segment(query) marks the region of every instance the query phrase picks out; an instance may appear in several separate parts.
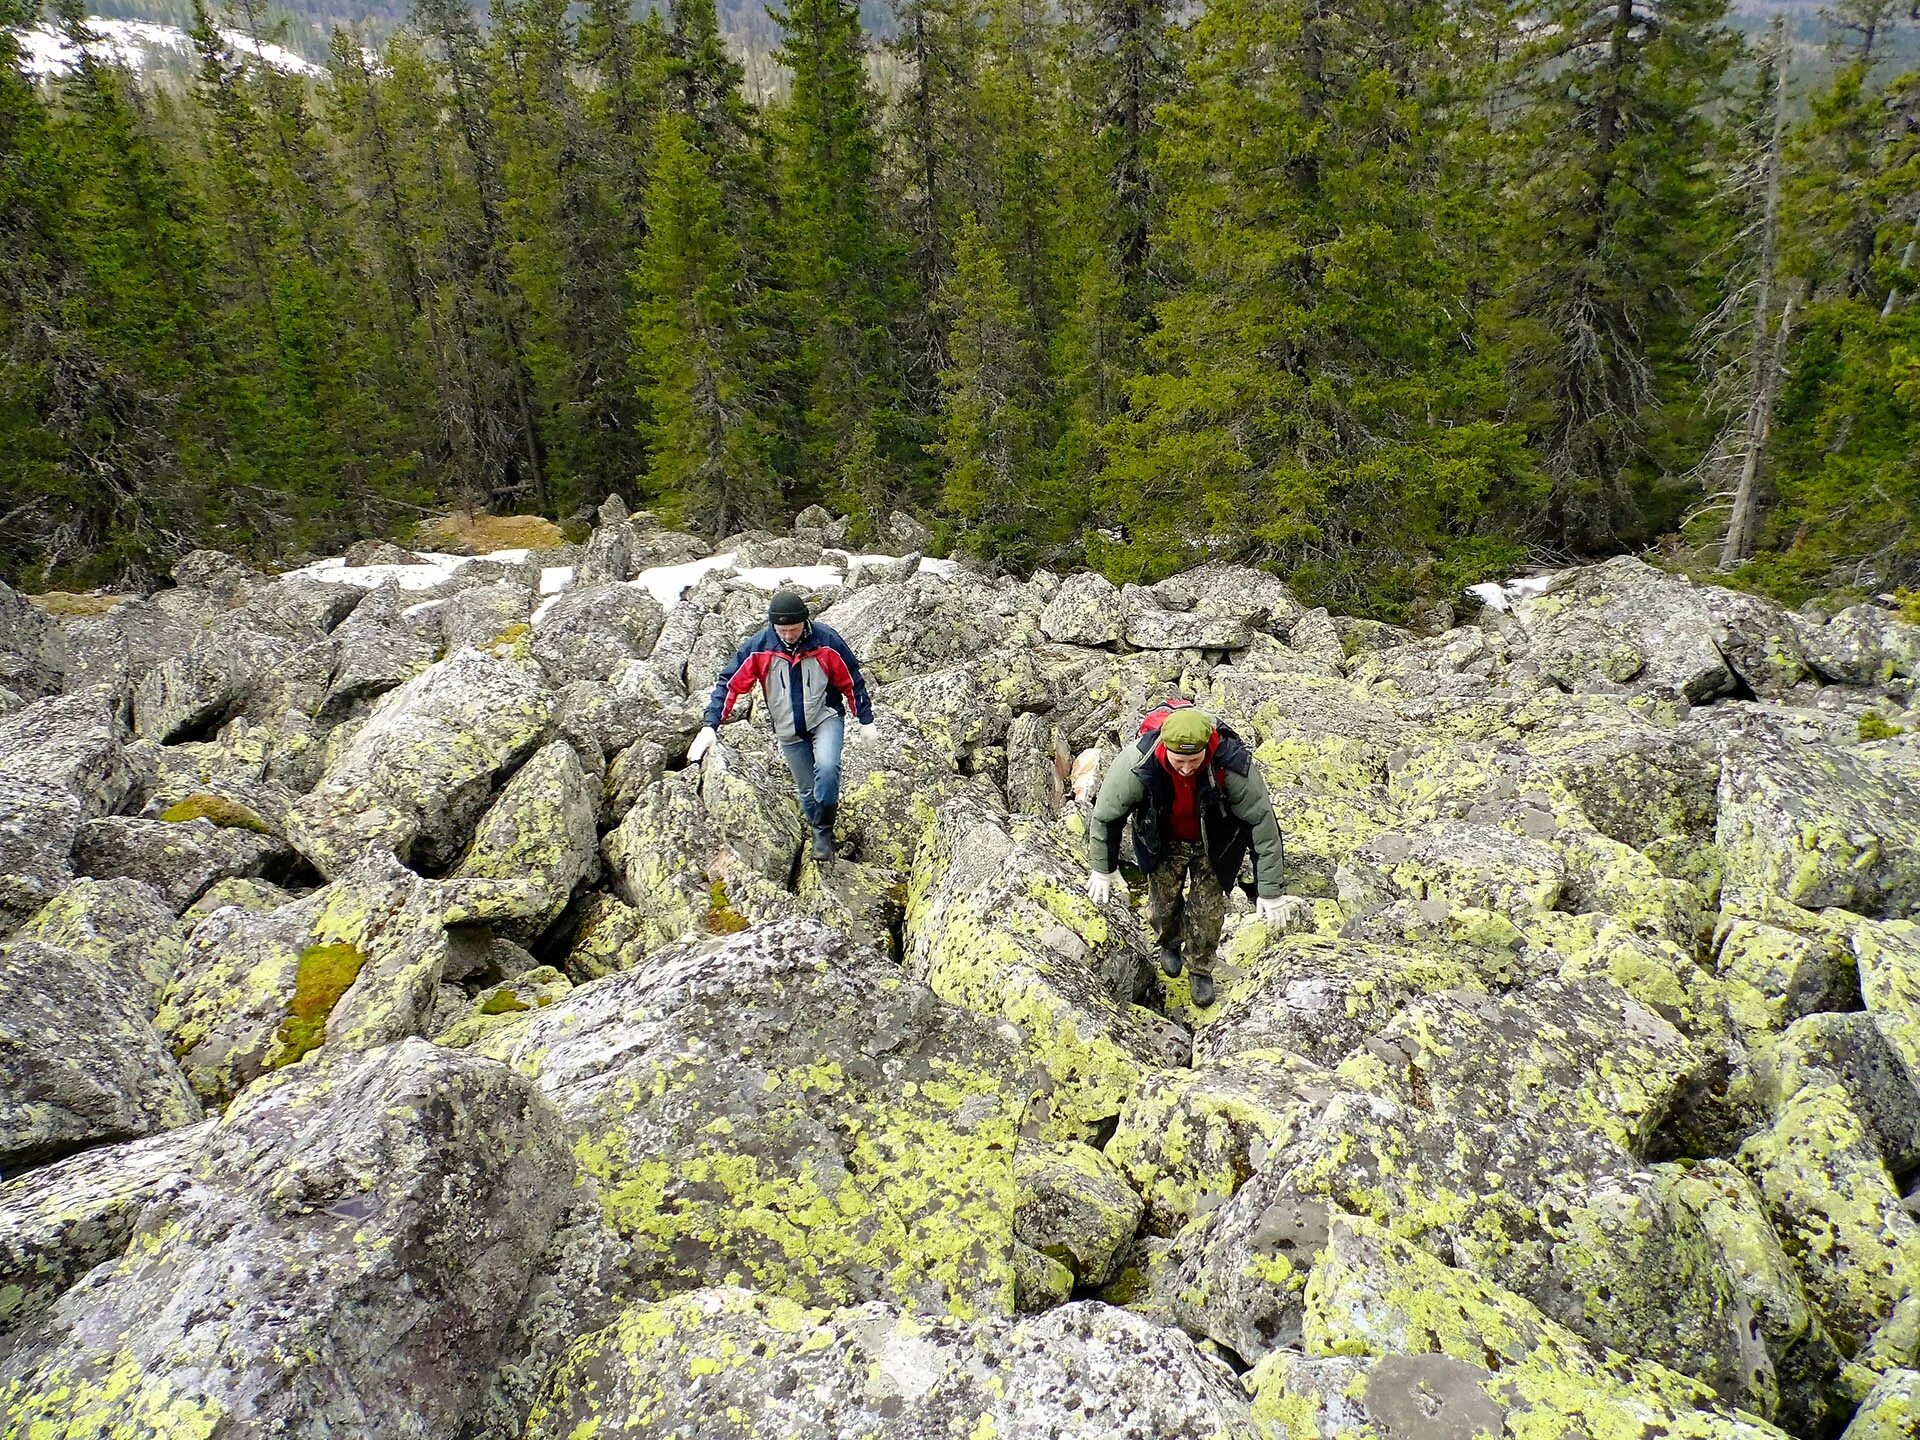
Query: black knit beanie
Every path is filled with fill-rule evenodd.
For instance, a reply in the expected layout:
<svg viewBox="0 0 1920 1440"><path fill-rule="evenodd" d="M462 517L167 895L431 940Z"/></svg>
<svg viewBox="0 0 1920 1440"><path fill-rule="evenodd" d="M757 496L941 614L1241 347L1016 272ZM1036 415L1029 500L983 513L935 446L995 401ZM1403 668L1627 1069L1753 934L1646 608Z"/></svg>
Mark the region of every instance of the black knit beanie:
<svg viewBox="0 0 1920 1440"><path fill-rule="evenodd" d="M768 613L769 622L775 624L789 624L805 622L810 614L807 604L799 594L791 590L781 590L771 598Z"/></svg>

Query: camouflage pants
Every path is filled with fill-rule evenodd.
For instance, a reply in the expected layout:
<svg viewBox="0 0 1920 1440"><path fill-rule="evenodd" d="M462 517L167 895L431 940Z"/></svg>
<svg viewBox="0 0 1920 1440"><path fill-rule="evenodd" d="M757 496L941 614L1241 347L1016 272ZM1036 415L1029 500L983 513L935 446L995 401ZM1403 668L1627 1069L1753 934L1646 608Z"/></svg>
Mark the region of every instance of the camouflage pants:
<svg viewBox="0 0 1920 1440"><path fill-rule="evenodd" d="M1148 919L1162 948L1179 946L1192 973L1212 974L1216 949L1225 918L1226 899L1200 842L1171 841L1160 865L1148 875Z"/></svg>

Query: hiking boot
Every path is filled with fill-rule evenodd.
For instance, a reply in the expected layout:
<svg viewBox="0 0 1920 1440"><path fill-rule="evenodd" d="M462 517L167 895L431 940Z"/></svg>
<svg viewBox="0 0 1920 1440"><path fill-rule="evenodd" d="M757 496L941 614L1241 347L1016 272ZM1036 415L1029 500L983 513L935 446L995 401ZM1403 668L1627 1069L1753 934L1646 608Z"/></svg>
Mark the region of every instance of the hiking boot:
<svg viewBox="0 0 1920 1440"><path fill-rule="evenodd" d="M1183 966L1183 955L1178 945L1162 945L1159 951L1159 962L1162 972L1169 977L1176 977L1181 973Z"/></svg>
<svg viewBox="0 0 1920 1440"><path fill-rule="evenodd" d="M1201 1008L1206 1008L1212 1005L1216 997L1215 983L1212 975L1196 972L1191 976L1190 993L1194 1006Z"/></svg>
<svg viewBox="0 0 1920 1440"><path fill-rule="evenodd" d="M812 831L810 855L815 862L830 861L835 857L831 830L817 824Z"/></svg>

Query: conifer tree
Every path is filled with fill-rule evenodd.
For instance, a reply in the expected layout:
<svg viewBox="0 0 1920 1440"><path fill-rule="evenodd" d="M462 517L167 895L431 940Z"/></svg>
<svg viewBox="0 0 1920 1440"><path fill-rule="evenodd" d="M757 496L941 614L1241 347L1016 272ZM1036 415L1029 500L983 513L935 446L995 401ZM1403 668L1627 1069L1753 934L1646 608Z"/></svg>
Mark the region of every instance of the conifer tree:
<svg viewBox="0 0 1920 1440"><path fill-rule="evenodd" d="M752 364L753 344L740 299L746 280L741 248L730 234L723 198L705 157L692 143L693 123L684 115L669 112L658 125L645 213L646 236L637 271L633 329L650 429L652 492L666 510L720 534L772 520L779 499L778 484L769 462L770 437Z"/></svg>
<svg viewBox="0 0 1920 1440"><path fill-rule="evenodd" d="M1515 135L1524 150L1511 200L1512 311L1524 360L1515 377L1553 487L1548 525L1565 542L1591 547L1635 533L1634 480L1660 438L1663 404L1684 409L1676 384L1698 309L1692 281L1702 245L1703 180L1695 163L1707 146L1707 112L1732 42L1721 26L1724 0L1554 0L1533 17L1537 34L1516 59L1525 109Z"/></svg>

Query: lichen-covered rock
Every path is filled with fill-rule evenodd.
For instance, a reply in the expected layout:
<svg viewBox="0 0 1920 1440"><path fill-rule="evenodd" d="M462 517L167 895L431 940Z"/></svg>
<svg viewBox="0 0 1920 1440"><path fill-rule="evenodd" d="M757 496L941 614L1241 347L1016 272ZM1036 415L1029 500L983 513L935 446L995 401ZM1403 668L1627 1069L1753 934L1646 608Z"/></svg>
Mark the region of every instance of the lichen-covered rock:
<svg viewBox="0 0 1920 1440"><path fill-rule="evenodd" d="M946 577L920 571L907 581L872 585L836 600L820 618L839 631L859 658L869 685L881 684L963 663L1024 635L1038 636L1038 616L1031 602L1020 589L1003 590L963 570Z"/></svg>
<svg viewBox="0 0 1920 1440"><path fill-rule="evenodd" d="M466 584L436 609L436 618L447 654L469 647L483 650L529 636L533 595L524 585L507 582Z"/></svg>
<svg viewBox="0 0 1920 1440"><path fill-rule="evenodd" d="M1209 562L1160 582L1153 589L1167 608L1237 618L1249 626L1285 639L1304 612L1303 607L1284 582L1271 572L1220 562Z"/></svg>
<svg viewBox="0 0 1920 1440"><path fill-rule="evenodd" d="M1454 1429L1415 1428L1407 1434L1562 1436L1689 1437L1693 1440L1781 1440L1783 1431L1727 1408L1701 1383L1657 1365L1597 1346L1555 1323L1520 1297L1452 1268L1359 1217L1341 1215L1332 1220L1327 1248L1308 1285L1304 1348L1309 1358L1373 1358L1446 1356L1461 1368L1394 1367L1385 1373L1402 1384L1439 1385L1448 1397ZM1279 1360L1253 1377L1260 1418L1287 1422L1289 1360ZM1396 1401L1415 1419L1425 1409L1383 1383L1380 1370L1369 1366L1369 1379L1342 1391L1392 1415ZM1494 1404L1489 1408L1472 1401L1473 1388Z"/></svg>
<svg viewBox="0 0 1920 1440"><path fill-rule="evenodd" d="M834 1440L855 1435L900 1440L941 1437L1071 1440L1086 1436L1153 1436L1160 1440L1265 1440L1231 1371L1177 1335L1127 1311L1090 1302L1064 1305L1023 1320L923 1321L875 1304L829 1312L807 1309L750 1291L712 1289L635 1309L573 1349L530 1418L526 1440L629 1440L698 1434L705 1440Z"/></svg>
<svg viewBox="0 0 1920 1440"><path fill-rule="evenodd" d="M0 1184L0 1337L34 1319L91 1268L120 1258L143 1208L162 1188L183 1181L205 1143L214 1122L208 1121L146 1138L97 1147Z"/></svg>
<svg viewBox="0 0 1920 1440"><path fill-rule="evenodd" d="M1005 799L991 775L959 775L950 760L951 749L943 740L924 735L904 718L889 716L880 724L849 738L843 759L839 830L864 862L903 872L910 870L922 839L936 814L951 808L995 815L1005 808Z"/></svg>
<svg viewBox="0 0 1920 1440"><path fill-rule="evenodd" d="M1137 649L1176 650L1243 650L1251 644L1253 632L1245 620L1239 617L1198 611L1183 612L1158 607L1149 603L1133 603L1126 607L1124 633L1125 643Z"/></svg>
<svg viewBox="0 0 1920 1440"><path fill-rule="evenodd" d="M67 856L84 821L113 812L124 799L132 782L113 714L96 695L46 697L0 719L0 925L23 918L56 893L72 875Z"/></svg>
<svg viewBox="0 0 1920 1440"><path fill-rule="evenodd" d="M1016 1025L1051 1082L1043 1130L1048 1139L1087 1140L1118 1113L1144 1070L1188 1061L1188 1049L1181 1032L1131 1001L1146 937L1129 929L1116 933L1107 913L1086 898L1081 866L1047 848L1009 836L992 817L954 807L938 814L914 860L906 920L906 964L943 999Z"/></svg>
<svg viewBox="0 0 1920 1440"><path fill-rule="evenodd" d="M675 772L643 793L602 846L614 889L643 924L628 943L653 951L693 935L734 933L750 924L793 915L799 907L786 886L805 831L785 766L764 751L729 745L724 773L715 762Z"/></svg>
<svg viewBox="0 0 1920 1440"><path fill-rule="evenodd" d="M1856 922L1848 926L1848 948L1857 966L1862 1000L1911 1073L1920 1074L1920 921L1896 920L1883 923Z"/></svg>
<svg viewBox="0 0 1920 1440"><path fill-rule="evenodd" d="M223 616L197 634L188 650L163 660L138 681L133 693L133 730L141 738L166 743L212 727L243 712L262 719L290 708L311 714L321 707L332 681L332 647L324 631L314 627L289 635L257 630L240 615Z"/></svg>
<svg viewBox="0 0 1920 1440"><path fill-rule="evenodd" d="M1220 1206L1290 1138L1306 1118L1310 1099L1326 1095L1331 1080L1325 1071L1287 1055L1244 1056L1224 1064L1200 1062L1193 1070L1160 1070L1146 1075L1128 1098L1104 1153L1145 1201L1145 1223L1154 1235L1172 1236L1191 1220Z"/></svg>
<svg viewBox="0 0 1920 1440"><path fill-rule="evenodd" d="M1856 963L1842 936L1826 928L1796 929L1734 915L1723 916L1716 933L1716 972L1727 984L1732 1015L1749 1032L1779 1031L1802 1016L1817 1012L1848 1009L1858 1003L1859 983Z"/></svg>
<svg viewBox="0 0 1920 1440"><path fill-rule="evenodd" d="M975 666L959 666L881 686L873 700L879 713L903 718L920 736L936 745L947 765L969 773L992 768L987 759L993 748L1003 746L1012 720L1011 707L993 695Z"/></svg>
<svg viewBox="0 0 1920 1440"><path fill-rule="evenodd" d="M1561 571L1540 595L1518 601L1512 612L1531 644L1531 657L1567 690L1593 680L1667 688L1698 704L1733 689L1733 677L1715 642L1716 622L1697 589L1683 577L1666 575L1634 557L1621 556L1600 565Z"/></svg>
<svg viewBox="0 0 1920 1440"><path fill-rule="evenodd" d="M573 749L563 741L553 741L536 752L505 786L476 827L474 839L450 877L449 919L457 923L485 922L509 938L525 942L540 934L565 908L578 884L594 871L598 857L595 797Z"/></svg>
<svg viewBox="0 0 1920 1440"><path fill-rule="evenodd" d="M215 1104L236 1095L261 1076L291 1064L324 1045L340 1049L368 1049L427 1029L450 949L445 920L447 899L434 882L423 880L377 848L331 883L310 895L265 913L233 907L213 911L189 935L180 973L165 992L156 1022L200 1096Z"/></svg>
<svg viewBox="0 0 1920 1440"><path fill-rule="evenodd" d="M1663 1196L1693 1216L1721 1253L1729 1278L1752 1312L1758 1334L1767 1346L1777 1381L1778 1401L1763 1412L1797 1434L1828 1433L1842 1402L1831 1383L1843 1360L1808 1302L1792 1262L1788 1258L1750 1181L1730 1162L1712 1159L1684 1166L1655 1166Z"/></svg>
<svg viewBox="0 0 1920 1440"><path fill-rule="evenodd" d="M1920 1370L1900 1369L1881 1376L1859 1408L1840 1440L1907 1440L1920 1431Z"/></svg>
<svg viewBox="0 0 1920 1440"><path fill-rule="evenodd" d="M189 1182L145 1210L123 1258L72 1286L0 1360L0 1418L9 1434L204 1436L247 1431L285 1435L345 1434L453 1440L481 1388L570 1189L571 1168L555 1117L529 1082L499 1066L412 1040L376 1054L296 1069L247 1095L209 1136Z"/></svg>
<svg viewBox="0 0 1920 1440"><path fill-rule="evenodd" d="M1015 717L1009 727L1006 739L1007 761L1006 796L1011 813L1036 817L1049 817L1058 812L1066 800L1066 774L1070 759L1046 716L1028 712Z"/></svg>
<svg viewBox="0 0 1920 1440"><path fill-rule="evenodd" d="M367 700L400 686L428 668L435 660L435 646L405 625L397 599L389 601L384 611L374 607L375 598L389 592L376 592L333 632L333 662L321 711L322 717L339 718L357 702Z"/></svg>
<svg viewBox="0 0 1920 1440"><path fill-rule="evenodd" d="M1764 699L1782 699L1812 676L1793 617L1781 607L1754 594L1713 586L1700 586L1696 592L1712 620L1714 641L1731 671L1756 695Z"/></svg>
<svg viewBox="0 0 1920 1440"><path fill-rule="evenodd" d="M1920 1076L1902 1049L1890 1037L1888 1020L1867 1012L1810 1014L1794 1022L1765 1056L1775 1093L1790 1097L1805 1085L1830 1076L1843 1084L1851 1107L1867 1128L1890 1171L1902 1175L1920 1164Z"/></svg>
<svg viewBox="0 0 1920 1440"><path fill-rule="evenodd" d="M633 967L645 957L649 923L645 915L612 894L598 890L586 897L579 907L571 947L560 968L578 985Z"/></svg>
<svg viewBox="0 0 1920 1440"><path fill-rule="evenodd" d="M1920 786L1857 750L1799 744L1754 729L1729 746L1722 765L1716 843L1724 859L1727 887L1757 888L1810 910L1836 905L1869 916L1899 917L1920 908Z"/></svg>
<svg viewBox="0 0 1920 1440"><path fill-rule="evenodd" d="M644 660L653 653L666 617L658 602L644 589L624 584L586 585L576 579L575 585L537 613L530 642L532 654L555 684L576 680L610 680L623 661Z"/></svg>
<svg viewBox="0 0 1920 1440"><path fill-rule="evenodd" d="M571 981L553 967L532 966L511 978L481 990L457 1017L443 1025L436 1023L432 1037L436 1043L455 1048L469 1047L493 1030L510 1023L513 1017L528 1011L547 1007L565 998L574 988Z"/></svg>
<svg viewBox="0 0 1920 1440"><path fill-rule="evenodd" d="M632 1272L652 1296L729 1280L807 1302L854 1303L880 1297L927 1313L1008 1313L1013 1306L1013 1147L1034 1086L1013 1040L996 1026L937 1000L882 957L808 921L792 921L662 955L489 1030L476 1047L533 1077L564 1116L580 1166L597 1183L608 1220L633 1246Z"/></svg>
<svg viewBox="0 0 1920 1440"><path fill-rule="evenodd" d="M1718 1295L1682 1341L1669 1315L1662 1316L1663 1344L1695 1346L1688 1363L1724 1370L1739 1338L1729 1292L1701 1274L1698 1245L1665 1250L1632 1233L1609 1239L1599 1214L1590 1226L1574 1214L1604 1181L1638 1194L1637 1159L1699 1071L1702 1058L1677 1031L1603 980L1542 981L1498 997L1454 990L1415 1000L1333 1073L1338 1089L1228 1201L1182 1231L1175 1244L1182 1324L1227 1344L1249 1361L1298 1338L1301 1293L1327 1203L1372 1216L1477 1274L1525 1294L1559 1320L1606 1343L1611 1325L1639 1328L1665 1297ZM1587 1301L1597 1281L1621 1300L1616 1310L1597 1314ZM1563 1260L1582 1270L1578 1288Z"/></svg>
<svg viewBox="0 0 1920 1440"><path fill-rule="evenodd" d="M1336 871L1335 882L1343 908L1356 915L1398 899L1442 898L1451 905L1480 908L1517 918L1554 909L1565 883L1566 863L1550 846L1509 831L1467 821L1442 820L1414 829L1382 833L1348 856Z"/></svg>
<svg viewBox="0 0 1920 1440"><path fill-rule="evenodd" d="M1291 934L1260 950L1235 944L1231 958L1243 972L1207 1025L1195 1035L1195 1063L1218 1064L1258 1051L1297 1056L1318 1065L1332 1065L1389 1022L1412 998L1442 990L1487 988L1487 979L1471 961L1459 955L1381 945L1337 937Z"/></svg>
<svg viewBox="0 0 1920 1440"><path fill-rule="evenodd" d="M1763 1198L1774 1227L1797 1266L1804 1289L1826 1329L1850 1349L1870 1353L1882 1327L1896 1327L1903 1351L1920 1342L1913 1311L1920 1293L1920 1227L1902 1204L1870 1135L1849 1104L1844 1085L1830 1076L1807 1084L1786 1100L1772 1128L1748 1139L1736 1158ZM1913 1363L1910 1349L1907 1360L1887 1356L1890 1368Z"/></svg>
<svg viewBox="0 0 1920 1440"><path fill-rule="evenodd" d="M1800 638L1810 664L1823 678L1843 684L1866 686L1879 685L1898 676L1913 676L1920 672L1920 626L1905 623L1888 611L1872 604L1860 604L1840 610L1821 627L1801 627Z"/></svg>
<svg viewBox="0 0 1920 1440"><path fill-rule="evenodd" d="M110 815L87 822L76 837L72 858L79 873L98 879L131 879L156 890L176 914L183 912L211 885L221 879L257 877L277 870L291 857L287 845L273 837L237 826L219 825L204 817L185 821L153 820Z"/></svg>
<svg viewBox="0 0 1920 1440"><path fill-rule="evenodd" d="M65 951L93 964L116 983L140 991L149 1014L157 1006L159 994L178 969L182 959L184 932L173 911L152 887L133 880L77 879L60 891L16 932L15 939L36 941Z"/></svg>
<svg viewBox="0 0 1920 1440"><path fill-rule="evenodd" d="M550 716L551 702L537 667L505 656L463 649L384 697L344 749L330 761L316 788L297 802L287 817L288 840L324 875L336 875L376 842L432 870L453 863L469 838L471 826L491 796L496 776L514 765L537 744Z"/></svg>
<svg viewBox="0 0 1920 1440"><path fill-rule="evenodd" d="M66 639L59 622L0 581L0 686L26 701L60 692L67 667Z"/></svg>
<svg viewBox="0 0 1920 1440"><path fill-rule="evenodd" d="M133 1138L190 1124L201 1118L201 1108L151 1019L150 986L90 957L31 940L0 944L0 1105L0 1172L8 1173L96 1142Z"/></svg>
<svg viewBox="0 0 1920 1440"><path fill-rule="evenodd" d="M1038 1313L1069 1302L1074 1288L1074 1273L1066 1264L1018 1240L1014 1250L1015 1304L1017 1312L1024 1314Z"/></svg>
<svg viewBox="0 0 1920 1440"><path fill-rule="evenodd" d="M1069 1266L1076 1284L1094 1289L1108 1282L1140 1225L1143 1203L1114 1166L1100 1151L1076 1142L1056 1143L1025 1139L1016 1150L1014 1168L1016 1190L1015 1235L1021 1242Z"/></svg>
<svg viewBox="0 0 1920 1440"><path fill-rule="evenodd" d="M189 926L216 909L231 906L257 912L271 911L292 901L296 896L286 890L262 880L242 878L216 881L179 918Z"/></svg>

